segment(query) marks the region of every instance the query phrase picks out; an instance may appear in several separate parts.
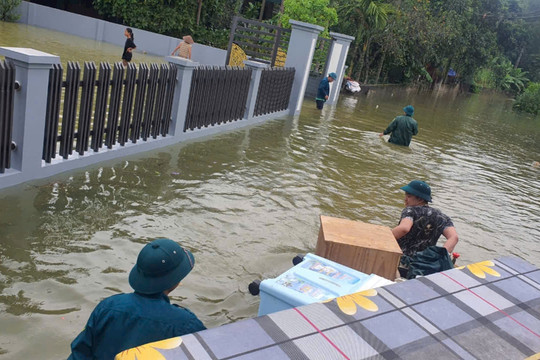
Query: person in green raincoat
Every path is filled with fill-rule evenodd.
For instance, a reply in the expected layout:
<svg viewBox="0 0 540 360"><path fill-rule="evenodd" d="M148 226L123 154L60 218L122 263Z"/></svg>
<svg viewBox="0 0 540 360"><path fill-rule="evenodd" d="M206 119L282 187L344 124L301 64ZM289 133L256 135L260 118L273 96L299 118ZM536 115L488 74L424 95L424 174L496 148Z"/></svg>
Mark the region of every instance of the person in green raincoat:
<svg viewBox="0 0 540 360"><path fill-rule="evenodd" d="M381 136L391 134L390 138L388 142L398 145L409 146L413 135L417 135L418 131L418 125L416 120L412 118L414 111L414 107L410 105L403 108L405 115L397 116L389 125L384 131L378 135Z"/></svg>

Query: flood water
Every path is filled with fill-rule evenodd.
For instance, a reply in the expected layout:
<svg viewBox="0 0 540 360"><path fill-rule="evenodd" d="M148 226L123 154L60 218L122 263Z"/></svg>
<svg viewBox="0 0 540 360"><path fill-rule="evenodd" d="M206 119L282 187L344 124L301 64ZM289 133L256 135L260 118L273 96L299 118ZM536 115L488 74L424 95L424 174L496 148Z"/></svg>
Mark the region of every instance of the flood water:
<svg viewBox="0 0 540 360"><path fill-rule="evenodd" d="M70 35L63 33L27 25L0 21L0 47L16 47L31 48L55 55L60 56L61 63L65 66L68 61L76 61L83 65L85 61L92 61L98 64L102 61L112 63L121 61L123 51L123 47ZM165 63L164 58L143 53L135 49L133 53L132 63L136 64L145 63ZM118 33L118 40L123 43L126 39L123 33ZM135 41L138 33L134 32Z"/></svg>
<svg viewBox="0 0 540 360"><path fill-rule="evenodd" d="M540 159L540 119L511 112L511 102L502 96L458 94L452 91L428 92L390 87L359 96L342 96L338 105L317 111L313 100L307 98L300 116L273 120L257 126L122 159L0 191L0 359L55 359L67 357L71 340L82 330L91 311L102 298L130 290L127 275L144 243L158 237L169 237L182 243L194 253L197 266L173 294L171 300L193 310L209 328L257 315L258 298L250 295L246 287L251 280L275 277L291 267L294 255L314 251L321 214L395 227L403 206L403 193L399 188L414 179L423 179L432 186L434 205L451 217L461 238L456 250L463 256L457 262L463 264L514 255L540 267L540 169L532 164ZM408 149L389 144L377 136L406 104L414 104L420 131Z"/></svg>

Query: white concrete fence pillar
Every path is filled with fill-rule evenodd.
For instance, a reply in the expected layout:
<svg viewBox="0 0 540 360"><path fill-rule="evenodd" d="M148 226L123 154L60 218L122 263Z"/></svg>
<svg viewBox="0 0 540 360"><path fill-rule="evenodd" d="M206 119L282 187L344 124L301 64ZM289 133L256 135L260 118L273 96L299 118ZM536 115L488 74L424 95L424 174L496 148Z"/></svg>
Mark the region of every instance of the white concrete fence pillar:
<svg viewBox="0 0 540 360"><path fill-rule="evenodd" d="M14 93L14 103L12 141L16 142L16 149L12 152L11 169L23 172L26 178L37 176L42 166L42 157L45 127L45 116L46 112L49 77L49 71L53 64L60 64L60 57L29 48L0 47L0 55L13 62L16 68L15 79L20 85L20 89Z"/></svg>
<svg viewBox="0 0 540 360"><path fill-rule="evenodd" d="M177 137L183 133L185 124L190 94L193 71L199 64L198 62L194 62L187 59L174 56L167 56L166 60L177 67L177 78L171 114L172 122L169 131L171 136Z"/></svg>
<svg viewBox="0 0 540 360"><path fill-rule="evenodd" d="M333 39L328 59L328 63L326 67L327 71L326 76L331 72L335 72L337 76L337 80L331 85L330 94L326 103L330 105L336 104L338 100L345 72L345 63L351 42L355 39L354 37L342 34L330 32L330 35Z"/></svg>
<svg viewBox="0 0 540 360"><path fill-rule="evenodd" d="M244 63L246 67L252 70L251 80L250 85L248 96L246 104L246 112L244 118L248 120L252 119L254 117L254 113L262 72L264 69L269 67L270 65L250 60L246 60Z"/></svg>
<svg viewBox="0 0 540 360"><path fill-rule="evenodd" d="M319 34L324 28L320 26L293 20L289 20L292 28L287 54L287 58L285 63L285 67L293 67L296 69L289 104L290 114L295 115L300 113L303 102L306 87L316 45L317 39Z"/></svg>

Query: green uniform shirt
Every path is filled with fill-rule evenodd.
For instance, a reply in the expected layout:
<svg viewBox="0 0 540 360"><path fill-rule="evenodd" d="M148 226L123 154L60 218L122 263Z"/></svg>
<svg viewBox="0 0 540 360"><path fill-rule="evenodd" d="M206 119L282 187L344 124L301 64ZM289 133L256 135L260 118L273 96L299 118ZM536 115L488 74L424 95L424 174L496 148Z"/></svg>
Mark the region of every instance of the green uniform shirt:
<svg viewBox="0 0 540 360"><path fill-rule="evenodd" d="M402 116L398 116L391 122L387 128L383 133L385 135L392 133L388 142L399 145L409 146L413 135L417 135L418 131L417 121L409 116L404 115Z"/></svg>

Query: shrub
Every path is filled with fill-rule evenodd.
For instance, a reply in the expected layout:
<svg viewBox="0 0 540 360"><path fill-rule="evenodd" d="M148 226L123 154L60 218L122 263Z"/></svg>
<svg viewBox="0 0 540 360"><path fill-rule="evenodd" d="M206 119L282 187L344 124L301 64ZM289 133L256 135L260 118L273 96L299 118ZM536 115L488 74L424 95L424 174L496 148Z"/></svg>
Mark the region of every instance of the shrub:
<svg viewBox="0 0 540 360"><path fill-rule="evenodd" d="M3 21L15 21L19 19L20 15L16 13L14 13L14 10L20 5L21 1L22 0L0 0L0 20Z"/></svg>
<svg viewBox="0 0 540 360"><path fill-rule="evenodd" d="M530 83L523 93L517 97L516 101L513 106L514 109L534 114L536 115L540 113L540 83Z"/></svg>
<svg viewBox="0 0 540 360"><path fill-rule="evenodd" d="M474 77L474 82L478 89L484 88L491 89L495 88L496 87L495 82L495 78L494 74L492 70L488 68L483 68L479 70L478 70Z"/></svg>

